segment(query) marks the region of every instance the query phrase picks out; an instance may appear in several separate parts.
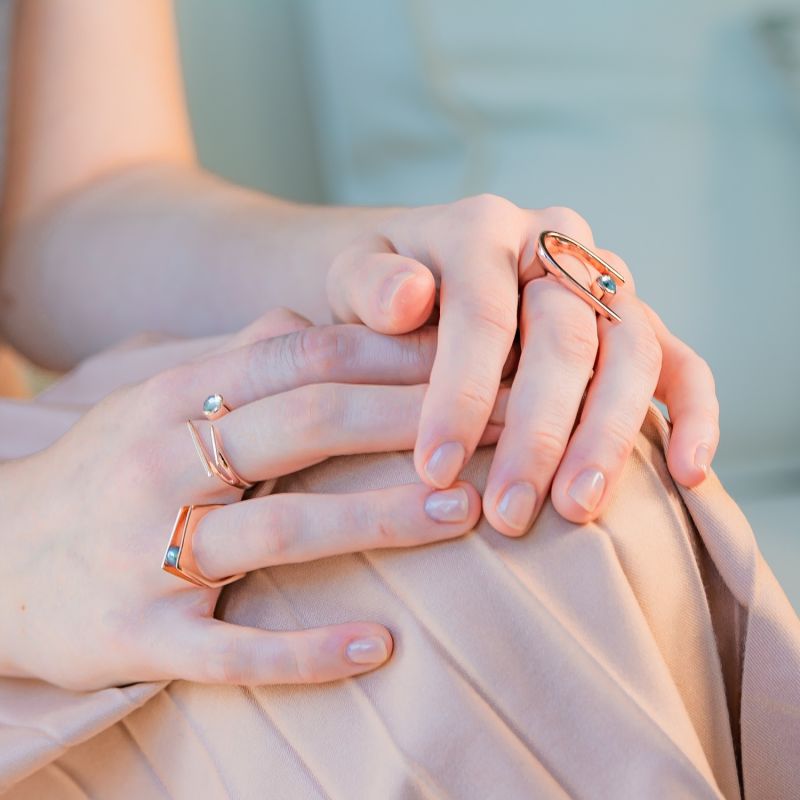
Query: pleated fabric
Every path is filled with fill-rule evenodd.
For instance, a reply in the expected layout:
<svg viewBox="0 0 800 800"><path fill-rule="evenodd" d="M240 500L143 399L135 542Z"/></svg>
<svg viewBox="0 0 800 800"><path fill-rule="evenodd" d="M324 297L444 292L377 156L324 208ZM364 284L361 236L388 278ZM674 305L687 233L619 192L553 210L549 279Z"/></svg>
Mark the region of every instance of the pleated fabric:
<svg viewBox="0 0 800 800"><path fill-rule="evenodd" d="M459 540L400 550L377 550L257 571L223 590L216 615L230 621L279 631L368 618L391 629L396 647L388 665L362 676L314 686L210 687L179 681L76 694L28 681L0 680L0 776L9 798L503 798L800 798L800 622L762 558L747 522L713 474L695 491L675 487L664 461L669 426L653 406L607 512L595 523L578 527L561 519L548 503L527 536L509 540L483 521ZM416 481L410 453L337 458L279 481L273 491L351 492ZM484 448L462 474L482 490L493 452Z"/></svg>

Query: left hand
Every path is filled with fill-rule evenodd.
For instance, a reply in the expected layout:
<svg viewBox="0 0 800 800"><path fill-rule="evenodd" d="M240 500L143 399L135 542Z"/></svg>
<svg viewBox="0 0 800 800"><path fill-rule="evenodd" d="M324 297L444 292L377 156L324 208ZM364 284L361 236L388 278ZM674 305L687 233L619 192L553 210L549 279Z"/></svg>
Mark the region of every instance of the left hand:
<svg viewBox="0 0 800 800"><path fill-rule="evenodd" d="M617 255L595 247L590 227L576 212L561 207L527 211L490 194L445 205L403 210L340 255L329 270L328 292L333 311L343 321L361 321L380 333L406 333L426 323L435 311L438 286L440 313L437 354L423 408L415 450L415 464L420 477L435 488L450 486L471 456L486 425L516 333L519 305L522 352L506 410L506 427L500 439L484 493L484 513L494 527L509 536L527 532L549 492L555 509L568 520L582 524L601 514L622 471L653 395L667 405L674 428L667 457L671 473L679 483L691 487L704 480L719 440L718 409L713 377L707 364L664 326L655 313L635 295L631 272ZM627 278L611 303L624 321L612 324L546 272L535 254L539 233L550 229L565 233L599 254Z"/></svg>

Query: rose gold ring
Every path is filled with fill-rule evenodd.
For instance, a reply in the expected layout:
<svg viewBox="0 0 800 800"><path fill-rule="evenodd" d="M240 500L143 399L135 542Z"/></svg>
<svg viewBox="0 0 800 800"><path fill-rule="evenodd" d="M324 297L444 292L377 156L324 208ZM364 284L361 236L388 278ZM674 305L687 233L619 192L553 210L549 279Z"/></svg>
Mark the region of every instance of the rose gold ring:
<svg viewBox="0 0 800 800"><path fill-rule="evenodd" d="M598 255L577 241L566 235L555 231L543 231L539 237L537 250L539 258L547 271L552 274L571 290L588 303L595 311L611 321L621 322L621 317L600 299L606 294L613 296L617 291L617 282L625 284L624 276ZM592 285L599 288L600 296L597 296L584 286L556 260L555 255L565 253L579 259L587 269L591 266L600 273Z"/></svg>
<svg viewBox="0 0 800 800"><path fill-rule="evenodd" d="M204 576L198 566L192 552L192 542L198 524L203 517L210 512L224 506L215 504L181 506L162 562L162 569L195 585L210 588L216 588L220 587L244 577L245 573L235 574L220 580L211 580Z"/></svg>
<svg viewBox="0 0 800 800"><path fill-rule="evenodd" d="M209 420L209 425L211 433L213 456L209 455L203 442L192 420L187 420L187 426L196 450L208 477L215 476L227 484L237 489L244 490L251 488L254 484L243 479L232 466L224 451L220 434L210 420L220 418L230 412L230 408L224 404L222 396L218 394L208 396L203 405L203 413Z"/></svg>

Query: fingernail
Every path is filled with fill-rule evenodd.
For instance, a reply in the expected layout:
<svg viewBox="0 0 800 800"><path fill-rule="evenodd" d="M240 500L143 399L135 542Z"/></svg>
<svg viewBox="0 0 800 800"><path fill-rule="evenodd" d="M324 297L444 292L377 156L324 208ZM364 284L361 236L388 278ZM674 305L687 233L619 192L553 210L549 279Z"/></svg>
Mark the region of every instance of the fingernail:
<svg viewBox="0 0 800 800"><path fill-rule="evenodd" d="M373 664L382 662L386 660L388 656L388 649L384 639L378 636L352 640L346 648L346 654L350 661L357 664Z"/></svg>
<svg viewBox="0 0 800 800"><path fill-rule="evenodd" d="M412 271L407 270L396 274L389 278L385 281L381 290L380 300L383 311L390 311L395 295L401 286L417 274Z"/></svg>
<svg viewBox="0 0 800 800"><path fill-rule="evenodd" d="M496 507L497 513L508 526L517 531L527 531L532 521L536 503L536 491L530 483L524 482L517 482L512 484L506 489Z"/></svg>
<svg viewBox="0 0 800 800"><path fill-rule="evenodd" d="M605 479L602 472L593 468L589 468L580 473L573 481L569 488L568 493L576 503L589 512L593 511L597 506L602 496L605 484Z"/></svg>
<svg viewBox="0 0 800 800"><path fill-rule="evenodd" d="M435 492L427 497L424 506L426 514L432 519L439 522L449 522L454 523L463 522L467 519L469 511L469 499L466 491L461 487L448 490Z"/></svg>
<svg viewBox="0 0 800 800"><path fill-rule="evenodd" d="M463 466L466 454L464 446L457 442L446 442L436 449L425 466L425 472L429 481L437 488L446 488L452 484Z"/></svg>
<svg viewBox="0 0 800 800"><path fill-rule="evenodd" d="M707 476L711 459L711 448L706 444L700 444L697 448L695 452L694 462L696 467L702 471Z"/></svg>

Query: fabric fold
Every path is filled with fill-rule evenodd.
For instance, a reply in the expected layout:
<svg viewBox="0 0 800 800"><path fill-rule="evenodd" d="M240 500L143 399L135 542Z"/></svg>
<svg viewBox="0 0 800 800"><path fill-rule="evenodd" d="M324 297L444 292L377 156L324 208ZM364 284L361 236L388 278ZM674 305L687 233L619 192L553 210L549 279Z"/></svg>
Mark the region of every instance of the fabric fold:
<svg viewBox="0 0 800 800"><path fill-rule="evenodd" d="M529 534L516 540L501 536L484 521L461 539L400 550L376 550L256 571L222 591L216 616L231 622L284 631L363 618L389 626L395 641L394 657L382 668L355 678L313 686L213 687L183 682L139 684L97 692L73 693L33 681L0 678L0 785L12 800L34 798L223 796L439 798L610 797L767 798L800 796L800 623L764 561L746 520L713 474L694 491L674 485L665 463L669 425L653 406L607 512L595 523L579 527L561 519L548 502ZM37 450L68 428L84 407L115 387L126 373L140 378L180 357L181 347L161 344L108 353L54 387L37 404L0 403L0 427L14 427L13 441L0 458ZM265 492L353 492L417 480L410 453L339 458L286 477ZM482 490L493 450L484 448L472 460L462 476Z"/></svg>

